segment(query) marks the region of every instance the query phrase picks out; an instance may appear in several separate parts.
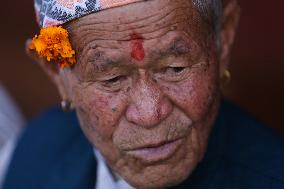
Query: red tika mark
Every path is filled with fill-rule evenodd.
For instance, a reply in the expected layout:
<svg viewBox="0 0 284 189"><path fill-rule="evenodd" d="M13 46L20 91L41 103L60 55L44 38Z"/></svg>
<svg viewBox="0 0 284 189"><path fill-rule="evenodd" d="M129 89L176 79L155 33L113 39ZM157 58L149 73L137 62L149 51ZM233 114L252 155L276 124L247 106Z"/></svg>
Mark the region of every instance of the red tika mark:
<svg viewBox="0 0 284 189"><path fill-rule="evenodd" d="M136 33L132 33L134 34L131 34L131 48L132 46L131 56L132 58L138 61L142 61L144 59L145 55L144 46L143 48L143 43L144 39L143 38L140 34Z"/></svg>

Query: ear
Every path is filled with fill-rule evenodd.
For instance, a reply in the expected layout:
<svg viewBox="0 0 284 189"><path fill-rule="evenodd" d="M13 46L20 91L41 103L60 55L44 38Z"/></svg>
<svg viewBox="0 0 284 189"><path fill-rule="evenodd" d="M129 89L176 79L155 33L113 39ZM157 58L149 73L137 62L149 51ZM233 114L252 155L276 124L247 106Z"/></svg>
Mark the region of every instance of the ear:
<svg viewBox="0 0 284 189"><path fill-rule="evenodd" d="M228 69L230 59L231 51L234 42L236 31L238 26L240 15L240 8L236 0L232 0L228 2L224 8L224 9L221 26L220 41L221 48L220 55L220 77L222 77L226 69Z"/></svg>
<svg viewBox="0 0 284 189"><path fill-rule="evenodd" d="M33 50L32 51L29 47L32 41L31 39L27 39L26 42L25 48L26 52L27 55L38 64L49 77L56 86L62 99L69 99L69 93L67 89L68 89L68 82L67 78L64 74L60 69L61 68L57 67L55 62L48 62L45 58L39 57L37 53Z"/></svg>

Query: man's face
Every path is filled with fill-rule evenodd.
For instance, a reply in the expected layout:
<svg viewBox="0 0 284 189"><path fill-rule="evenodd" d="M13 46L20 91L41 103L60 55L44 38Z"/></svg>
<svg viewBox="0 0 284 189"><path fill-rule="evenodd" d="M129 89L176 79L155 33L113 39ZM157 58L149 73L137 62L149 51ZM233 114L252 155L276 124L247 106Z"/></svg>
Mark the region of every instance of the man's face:
<svg viewBox="0 0 284 189"><path fill-rule="evenodd" d="M65 75L68 79L69 96L75 105L82 129L88 138L100 151L105 158L110 167L132 185L138 188L161 188L177 184L189 176L205 153L209 133L215 118L219 102L219 71L217 51L211 32L192 5L191 1L185 0L170 1L160 0L155 0L133 4L96 13L79 19L69 24L68 29L71 35L71 42L77 53L78 63L73 70Z"/></svg>

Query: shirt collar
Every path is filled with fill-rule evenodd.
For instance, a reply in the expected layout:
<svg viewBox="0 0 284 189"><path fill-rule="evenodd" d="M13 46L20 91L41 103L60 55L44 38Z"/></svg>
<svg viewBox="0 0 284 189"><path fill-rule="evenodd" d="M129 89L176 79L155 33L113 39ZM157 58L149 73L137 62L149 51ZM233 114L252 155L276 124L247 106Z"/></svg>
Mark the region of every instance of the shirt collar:
<svg viewBox="0 0 284 189"><path fill-rule="evenodd" d="M94 152L97 160L97 176L95 189L134 189L133 187L128 184L125 180L120 177L119 176L116 180L113 176L113 175L110 170L107 166L104 159L101 154L98 150L94 148Z"/></svg>

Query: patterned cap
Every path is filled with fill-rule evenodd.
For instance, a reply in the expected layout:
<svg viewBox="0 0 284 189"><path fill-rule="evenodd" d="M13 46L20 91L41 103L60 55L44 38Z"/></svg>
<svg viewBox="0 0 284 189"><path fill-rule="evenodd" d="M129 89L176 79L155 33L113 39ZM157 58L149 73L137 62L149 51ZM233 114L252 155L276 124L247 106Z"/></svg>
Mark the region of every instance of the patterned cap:
<svg viewBox="0 0 284 189"><path fill-rule="evenodd" d="M144 0L34 0L35 4L35 8L37 20L40 27L43 28L51 26L56 26L92 13L102 10L110 8L124 5L136 2L142 1Z"/></svg>

